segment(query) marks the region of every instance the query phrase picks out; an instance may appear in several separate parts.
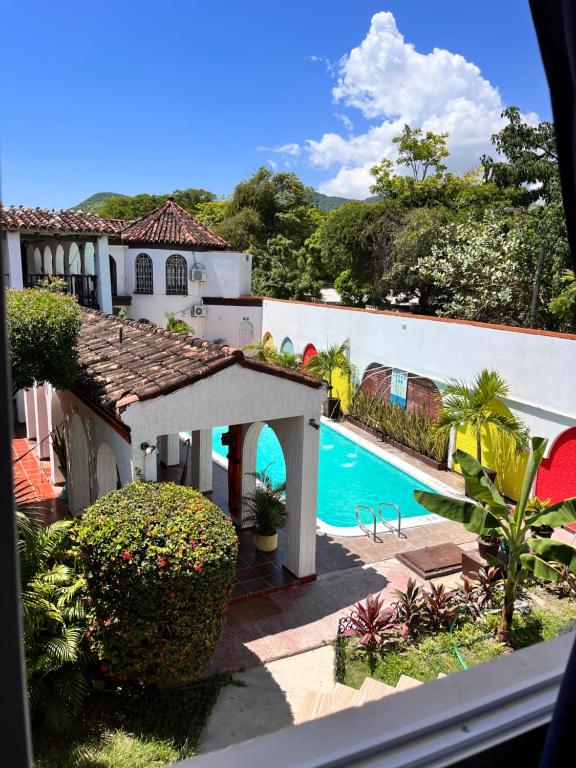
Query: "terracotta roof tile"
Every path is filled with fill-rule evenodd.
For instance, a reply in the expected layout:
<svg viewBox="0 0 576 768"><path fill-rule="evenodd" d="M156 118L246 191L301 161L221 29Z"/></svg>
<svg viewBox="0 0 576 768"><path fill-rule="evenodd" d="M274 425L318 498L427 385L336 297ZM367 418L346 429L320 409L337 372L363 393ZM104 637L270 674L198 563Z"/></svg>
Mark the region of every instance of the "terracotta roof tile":
<svg viewBox="0 0 576 768"><path fill-rule="evenodd" d="M204 226L183 208L172 200L168 200L165 204L157 208L133 222L127 224L121 232L121 241L126 244L151 244L173 246L187 246L199 249L219 250L230 249L229 244L223 239Z"/></svg>
<svg viewBox="0 0 576 768"><path fill-rule="evenodd" d="M21 230L35 232L45 232L87 234L117 234L126 225L125 221L105 219L93 213L86 213L81 211L63 210L17 206L0 206L0 226L9 230Z"/></svg>
<svg viewBox="0 0 576 768"><path fill-rule="evenodd" d="M82 308L83 318L78 348L81 371L75 390L82 396L104 409L117 415L120 409L134 402L164 395L207 377L229 366L236 364L318 388L324 383L300 373L246 358L242 352L225 345L175 333L131 320L118 318L95 310Z"/></svg>

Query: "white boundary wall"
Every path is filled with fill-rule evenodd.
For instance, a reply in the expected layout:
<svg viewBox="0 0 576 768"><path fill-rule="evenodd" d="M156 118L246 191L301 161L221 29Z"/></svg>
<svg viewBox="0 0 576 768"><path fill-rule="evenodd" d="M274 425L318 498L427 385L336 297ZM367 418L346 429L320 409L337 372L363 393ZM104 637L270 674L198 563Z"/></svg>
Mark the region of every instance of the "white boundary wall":
<svg viewBox="0 0 576 768"><path fill-rule="evenodd" d="M533 332L441 319L374 311L365 311L327 305L263 299L262 333L270 332L278 348L287 335L292 341L296 353L301 353L308 342L320 350L330 344L350 338L351 360L357 367L360 378L369 363L375 362L410 371L441 383L450 378L459 378L470 382L482 368L496 369L508 382L510 389L508 404L525 422L533 434L553 439L567 428L576 425L576 336Z"/></svg>

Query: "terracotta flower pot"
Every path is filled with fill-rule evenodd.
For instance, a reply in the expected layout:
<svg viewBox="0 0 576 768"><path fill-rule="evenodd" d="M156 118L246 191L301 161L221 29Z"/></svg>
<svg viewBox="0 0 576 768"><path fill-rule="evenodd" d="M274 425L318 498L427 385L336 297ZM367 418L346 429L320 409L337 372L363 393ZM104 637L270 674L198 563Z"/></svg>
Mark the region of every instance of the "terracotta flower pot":
<svg viewBox="0 0 576 768"><path fill-rule="evenodd" d="M257 550L263 552L271 552L276 550L278 545L278 533L273 534L275 535L269 536L265 536L260 534L256 534L256 540L255 545Z"/></svg>

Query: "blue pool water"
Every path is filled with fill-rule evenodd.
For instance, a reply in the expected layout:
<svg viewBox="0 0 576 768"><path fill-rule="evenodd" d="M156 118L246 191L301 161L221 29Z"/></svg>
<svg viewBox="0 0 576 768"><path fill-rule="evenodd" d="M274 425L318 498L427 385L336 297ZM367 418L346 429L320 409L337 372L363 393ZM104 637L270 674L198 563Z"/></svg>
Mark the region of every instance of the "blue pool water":
<svg viewBox="0 0 576 768"><path fill-rule="evenodd" d="M404 518L427 515L426 511L413 500L414 489L434 490L421 482L322 423L320 429L320 452L317 514L321 521L334 526L345 527L356 527L355 508L358 503L376 508L380 502L387 501L398 505ZM257 452L257 467L259 471L266 469L273 480L278 483L285 481L285 464L281 448L276 435L270 427L265 426L260 435ZM227 447L222 445L221 438L227 427L213 429L213 450L223 457L227 457ZM395 519L395 510L383 507L385 518ZM365 512L361 519L369 523L369 513Z"/></svg>

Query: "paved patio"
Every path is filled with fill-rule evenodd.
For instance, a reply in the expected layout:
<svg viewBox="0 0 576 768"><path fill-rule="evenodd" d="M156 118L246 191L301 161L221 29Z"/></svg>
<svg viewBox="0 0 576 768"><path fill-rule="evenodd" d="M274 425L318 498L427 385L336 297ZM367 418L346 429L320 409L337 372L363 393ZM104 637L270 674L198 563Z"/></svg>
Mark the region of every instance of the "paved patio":
<svg viewBox="0 0 576 768"><path fill-rule="evenodd" d="M48 460L39 460L33 442L26 439L24 435L23 427L19 424L16 429L16 436L12 441L12 466L14 485L20 504L28 506L33 506L35 510L42 510L44 519L48 522L67 516L68 512L66 504L58 498L63 488L57 486L53 486L50 480L50 469Z"/></svg>

